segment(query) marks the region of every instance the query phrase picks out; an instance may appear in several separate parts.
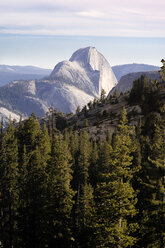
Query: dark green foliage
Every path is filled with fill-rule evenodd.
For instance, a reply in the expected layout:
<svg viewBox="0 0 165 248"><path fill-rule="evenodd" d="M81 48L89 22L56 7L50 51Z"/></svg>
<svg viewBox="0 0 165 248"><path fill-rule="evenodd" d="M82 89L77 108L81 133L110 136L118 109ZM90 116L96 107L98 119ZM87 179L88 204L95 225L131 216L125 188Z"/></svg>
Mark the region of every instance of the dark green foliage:
<svg viewBox="0 0 165 248"><path fill-rule="evenodd" d="M96 183L98 180L98 175L99 165L98 163L99 157L98 144L97 146L96 142L92 142L91 147L90 165L89 166L89 176L91 184L93 187L94 189L96 185Z"/></svg>
<svg viewBox="0 0 165 248"><path fill-rule="evenodd" d="M102 88L100 99L101 102L105 102L106 96L106 91L103 89Z"/></svg>
<svg viewBox="0 0 165 248"><path fill-rule="evenodd" d="M142 167L140 176L141 182L141 190L138 197L140 201L138 205L139 209L139 215L140 217L139 221L141 225L140 235L139 248L142 244L146 247L152 247L156 248L165 246L165 210L165 200L164 196L165 192L165 184L164 180L165 172L165 163L164 165L165 157L165 113L164 108L162 108L160 117L155 119L156 120L155 125L152 136L148 137L145 140L143 137L142 156L142 161L146 167Z"/></svg>
<svg viewBox="0 0 165 248"><path fill-rule="evenodd" d="M118 130L114 139L114 143L112 147L105 142L102 147L100 156L101 160L99 170L100 168L100 173L98 182L97 187L95 192L96 208L96 219L95 217L96 225L95 223L97 242L95 247L128 247L132 246L135 242L136 238L132 234L136 229L137 224L130 220L136 213L135 205L136 203L136 195L134 190L131 184L131 180L133 176L132 163L133 156L131 156L132 148L132 144L131 137L132 132L127 125L126 113L125 108L122 113L120 123L118 127ZM104 151L104 157L103 154L103 149Z"/></svg>
<svg viewBox="0 0 165 248"><path fill-rule="evenodd" d="M66 122L65 118L62 117L64 116L58 115L57 114L56 121L56 128L59 130L64 130L64 129L66 126Z"/></svg>
<svg viewBox="0 0 165 248"><path fill-rule="evenodd" d="M79 148L77 160L77 164L75 169L75 173L74 177L76 177L75 183L76 193L74 212L75 225L76 239L76 247L88 247L89 243L90 243L89 230L91 231L92 216L93 202L93 189L90 183L89 178L89 168L90 162L91 146L87 132L82 132L80 135Z"/></svg>
<svg viewBox="0 0 165 248"><path fill-rule="evenodd" d="M104 110L102 114L104 117L108 116L108 114L106 110Z"/></svg>
<svg viewBox="0 0 165 248"><path fill-rule="evenodd" d="M18 214L17 210L18 204L18 148L17 141L11 121L10 120L9 126L5 134L2 138L1 144L0 159L0 240L4 248L13 247L17 246L17 218Z"/></svg>
<svg viewBox="0 0 165 248"><path fill-rule="evenodd" d="M85 117L87 113L87 106L85 105L82 109L82 111L80 112L84 113Z"/></svg>
<svg viewBox="0 0 165 248"><path fill-rule="evenodd" d="M19 215L18 223L20 235L20 246L25 247L31 246L32 247L43 247L45 242L44 238L45 228L43 217L45 213L45 206L46 202L45 200L47 177L46 168L49 157L50 147L50 143L48 133L45 125L41 133L39 124L36 120L31 117L24 123L24 125L21 130L21 138L25 137L19 142L24 143L20 145L20 154L21 158L20 163L20 177L19 179L20 183L19 198L20 204L18 209ZM21 150L23 145L23 151Z"/></svg>
<svg viewBox="0 0 165 248"><path fill-rule="evenodd" d="M84 123L84 127L88 127L89 123L88 125L88 119L85 119Z"/></svg>
<svg viewBox="0 0 165 248"><path fill-rule="evenodd" d="M161 76L163 82L164 80L165 82L165 61L163 58L161 61L163 65L162 66L160 71L159 72Z"/></svg>
<svg viewBox="0 0 165 248"><path fill-rule="evenodd" d="M112 136L110 130L107 130L106 139L107 143L110 144L111 144L112 138Z"/></svg>
<svg viewBox="0 0 165 248"><path fill-rule="evenodd" d="M159 88L158 82L147 81L145 77L140 77L139 84L135 83L130 100L136 101L132 104L140 104L145 115L139 122L135 128L129 126L125 109L123 109L119 120L117 115L108 114L110 120L120 121L112 136L108 129L105 141L101 139L96 141L90 139L87 132L80 132L76 126L76 131L72 128L65 129L63 134L55 128L58 116L63 120L63 115L52 110L47 117L48 123L41 128L37 118L33 115L25 121L20 123L14 128L10 122L8 128L3 132L2 127L0 134L0 247L7 248L56 248L110 248L123 248L127 247L140 248L165 248L165 169L164 165L165 153L165 107L163 103L157 104L158 97L157 93ZM94 109L98 104L104 105L97 100L87 106ZM85 107L82 112L82 116L87 115L89 110ZM96 131L100 132L99 125ZM100 120L103 116L96 117ZM60 127L63 122L59 122ZM89 123L84 123L86 127Z"/></svg>
<svg viewBox="0 0 165 248"><path fill-rule="evenodd" d="M119 93L117 89L115 89L113 96L116 100L119 96Z"/></svg>
<svg viewBox="0 0 165 248"><path fill-rule="evenodd" d="M160 102L158 96L157 98L157 93L159 88L159 84L156 82L158 81L152 82L152 80L148 80L146 76L142 74L141 78L138 79L134 81L133 86L130 93L129 98L129 103L132 105L140 105L142 108L143 114L148 114L149 112L156 111L158 110L160 106Z"/></svg>
<svg viewBox="0 0 165 248"><path fill-rule="evenodd" d="M146 93L147 93L149 85L148 87L148 80L146 76L144 75L142 75L141 78L138 79L134 81L133 86L130 93L129 100L130 104L142 104L144 102Z"/></svg>
<svg viewBox="0 0 165 248"><path fill-rule="evenodd" d="M70 184L72 177L72 173L70 161L71 161L71 156L67 146L67 143L63 140L61 136L58 137L54 136L53 138L51 152L51 156L48 167L48 198L47 213L49 233L48 234L48 247L69 247L70 243L72 243L71 220L71 212L73 205L73 200L74 192L71 188L71 184Z"/></svg>
<svg viewBox="0 0 165 248"><path fill-rule="evenodd" d="M98 106L98 101L99 100L95 99L93 101L93 107L96 108L94 107Z"/></svg>
<svg viewBox="0 0 165 248"><path fill-rule="evenodd" d="M92 107L92 102L91 100L88 104L88 108L91 109Z"/></svg>

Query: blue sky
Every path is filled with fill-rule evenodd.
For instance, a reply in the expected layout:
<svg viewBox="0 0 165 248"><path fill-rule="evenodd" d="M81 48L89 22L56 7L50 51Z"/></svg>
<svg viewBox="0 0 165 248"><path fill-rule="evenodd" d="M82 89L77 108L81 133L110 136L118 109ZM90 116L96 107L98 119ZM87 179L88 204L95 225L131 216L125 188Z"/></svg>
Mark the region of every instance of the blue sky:
<svg viewBox="0 0 165 248"><path fill-rule="evenodd" d="M111 65L130 63L136 62L160 65L160 60L165 57L165 0L159 0L156 1L148 0L68 0L6 0L0 2L0 64L19 65L34 65L49 68L53 68L57 62L69 58L76 49L88 46L94 46L107 58Z"/></svg>

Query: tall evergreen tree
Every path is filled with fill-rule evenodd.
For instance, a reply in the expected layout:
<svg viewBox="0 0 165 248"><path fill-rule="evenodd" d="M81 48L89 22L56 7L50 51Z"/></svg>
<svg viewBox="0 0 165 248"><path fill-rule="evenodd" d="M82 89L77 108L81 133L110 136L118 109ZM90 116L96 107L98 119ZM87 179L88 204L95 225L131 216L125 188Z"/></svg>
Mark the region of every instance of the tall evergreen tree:
<svg viewBox="0 0 165 248"><path fill-rule="evenodd" d="M161 61L163 65L162 66L160 71L159 72L161 76L163 83L165 80L165 61L163 58Z"/></svg>
<svg viewBox="0 0 165 248"><path fill-rule="evenodd" d="M20 173L19 188L20 188L19 195L20 206L19 207L19 228L23 230L20 233L20 244L22 244L22 247L44 247L44 232L45 228L44 224L45 208L45 199L47 178L46 171L46 167L47 163L48 155L50 148L47 132L45 126L41 133L39 124L34 118L30 117L29 119L25 121L20 133L19 138L20 169Z"/></svg>
<svg viewBox="0 0 165 248"><path fill-rule="evenodd" d="M142 197L141 198L143 205L140 211L142 216L141 225L141 239L139 243L144 245L144 247L148 247L159 248L157 247L165 248L165 224L164 226L165 220L165 180L164 182L165 174L165 116L165 112L162 108L162 114L161 118L157 119L153 137L150 141L148 145L148 155L145 159L145 168L142 168L142 174L143 172L142 181L142 192L144 191L148 193L144 195L141 193Z"/></svg>
<svg viewBox="0 0 165 248"><path fill-rule="evenodd" d="M76 243L76 247L88 247L90 242L89 237L89 233L91 230L92 213L93 203L93 190L89 180L89 162L90 150L91 146L89 141L89 137L87 133L88 132L82 132L80 135L79 154L78 159L77 170L77 174L76 176L78 179L76 187L77 187L77 191L75 205L75 221Z"/></svg>
<svg viewBox="0 0 165 248"><path fill-rule="evenodd" d="M111 158L110 147L111 147L110 144L109 145L107 141L103 141L105 142L100 143L99 147L99 151L98 166L98 177L97 181L98 183L100 182L104 182L105 180L105 175L109 173L110 167L110 156Z"/></svg>
<svg viewBox="0 0 165 248"><path fill-rule="evenodd" d="M44 125L40 135L39 138L39 148L41 153L42 161L43 166L46 167L48 162L50 158L51 148L51 144L50 139L46 125Z"/></svg>
<svg viewBox="0 0 165 248"><path fill-rule="evenodd" d="M19 196L18 215L18 235L19 237L18 242L18 246L21 247L27 247L28 241L29 243L27 232L28 234L28 225L29 211L27 210L28 200L29 199L28 194L28 162L29 160L28 155L26 150L26 146L24 145L23 153L21 157L21 161L19 164L19 178L18 182L19 188Z"/></svg>
<svg viewBox="0 0 165 248"><path fill-rule="evenodd" d="M72 233L71 216L71 212L73 205L73 200L74 192L71 188L72 171L71 166L71 156L67 145L65 141L63 141L62 136L57 136L59 137L54 136L52 141L51 156L48 167L49 171L48 190L49 198L49 202L47 207L48 217L48 224L49 232L48 247L69 247L73 241Z"/></svg>
<svg viewBox="0 0 165 248"><path fill-rule="evenodd" d="M96 231L97 243L96 247L126 247L134 245L135 239L132 234L133 229L137 226L130 219L135 215L136 211L135 209L136 199L134 190L131 184L131 180L133 176L132 168L132 164L131 147L132 147L131 136L132 133L127 125L126 111L124 108L123 110L117 132L115 136L114 140L113 149L109 144L109 165L107 168L107 162L105 169L101 172L102 178L101 182L98 185L96 191L96 214L96 225L95 223Z"/></svg>
<svg viewBox="0 0 165 248"><path fill-rule="evenodd" d="M17 217L18 195L18 149L17 140L15 136L14 128L10 119L8 128L2 139L2 142L0 154L0 240L4 248L11 248L17 245Z"/></svg>
<svg viewBox="0 0 165 248"><path fill-rule="evenodd" d="M100 101L103 102L105 102L106 96L106 92L103 88L101 91Z"/></svg>
<svg viewBox="0 0 165 248"><path fill-rule="evenodd" d="M98 161L99 157L98 146L96 142L92 142L91 147L90 163L89 168L89 176L90 182L93 188L94 187L95 187L98 180L99 163Z"/></svg>
<svg viewBox="0 0 165 248"><path fill-rule="evenodd" d="M35 149L39 142L40 132L40 127L39 122L34 118L36 117L31 116L22 124L21 122L20 125L18 127L18 132L19 150L19 155L21 158L21 153L23 153L24 145L26 146L27 153L28 152L30 152Z"/></svg>

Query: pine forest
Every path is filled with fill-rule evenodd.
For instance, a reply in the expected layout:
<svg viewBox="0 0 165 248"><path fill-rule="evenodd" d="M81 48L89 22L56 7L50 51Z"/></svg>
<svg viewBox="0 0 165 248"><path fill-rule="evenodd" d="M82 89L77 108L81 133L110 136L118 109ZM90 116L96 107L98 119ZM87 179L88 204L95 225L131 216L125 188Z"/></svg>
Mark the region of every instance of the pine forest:
<svg viewBox="0 0 165 248"><path fill-rule="evenodd" d="M118 248L165 248L165 106L164 101L160 101L157 93L161 87L164 91L165 70L163 66L161 72L163 82L152 82L143 77L135 81L128 100L130 105L139 104L143 111L143 118L139 118L138 123L134 125L129 125L129 117L125 108L121 109L116 130L112 133L106 130L106 135L104 139L93 139L86 130L82 130L77 127L57 128L53 123L53 112L51 126L46 123L40 126L40 120L33 114L27 119L16 124L10 120L6 129L1 128L0 137L0 248ZM85 111L97 105L96 101L87 105ZM100 102L107 102L103 91ZM118 98L117 91L114 98ZM85 126L89 125L86 119Z"/></svg>

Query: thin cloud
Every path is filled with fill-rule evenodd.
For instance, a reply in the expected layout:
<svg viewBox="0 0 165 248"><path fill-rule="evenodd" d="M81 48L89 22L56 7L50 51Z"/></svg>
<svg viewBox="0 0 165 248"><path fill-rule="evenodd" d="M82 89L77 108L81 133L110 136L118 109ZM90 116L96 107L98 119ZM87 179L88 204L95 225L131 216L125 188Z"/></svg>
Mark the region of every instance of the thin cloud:
<svg viewBox="0 0 165 248"><path fill-rule="evenodd" d="M0 1L0 28L0 33L23 33L49 34L75 35L122 36L165 37L165 18L164 14L165 6L165 1L159 0L156 2L149 0L139 0L138 2L133 0L89 0L55 0L57 1L51 0L5 0L4 2Z"/></svg>
<svg viewBox="0 0 165 248"><path fill-rule="evenodd" d="M103 12L92 10L88 10L90 11L78 12L76 13L77 15L87 17L97 18L101 17L105 17L107 15Z"/></svg>

